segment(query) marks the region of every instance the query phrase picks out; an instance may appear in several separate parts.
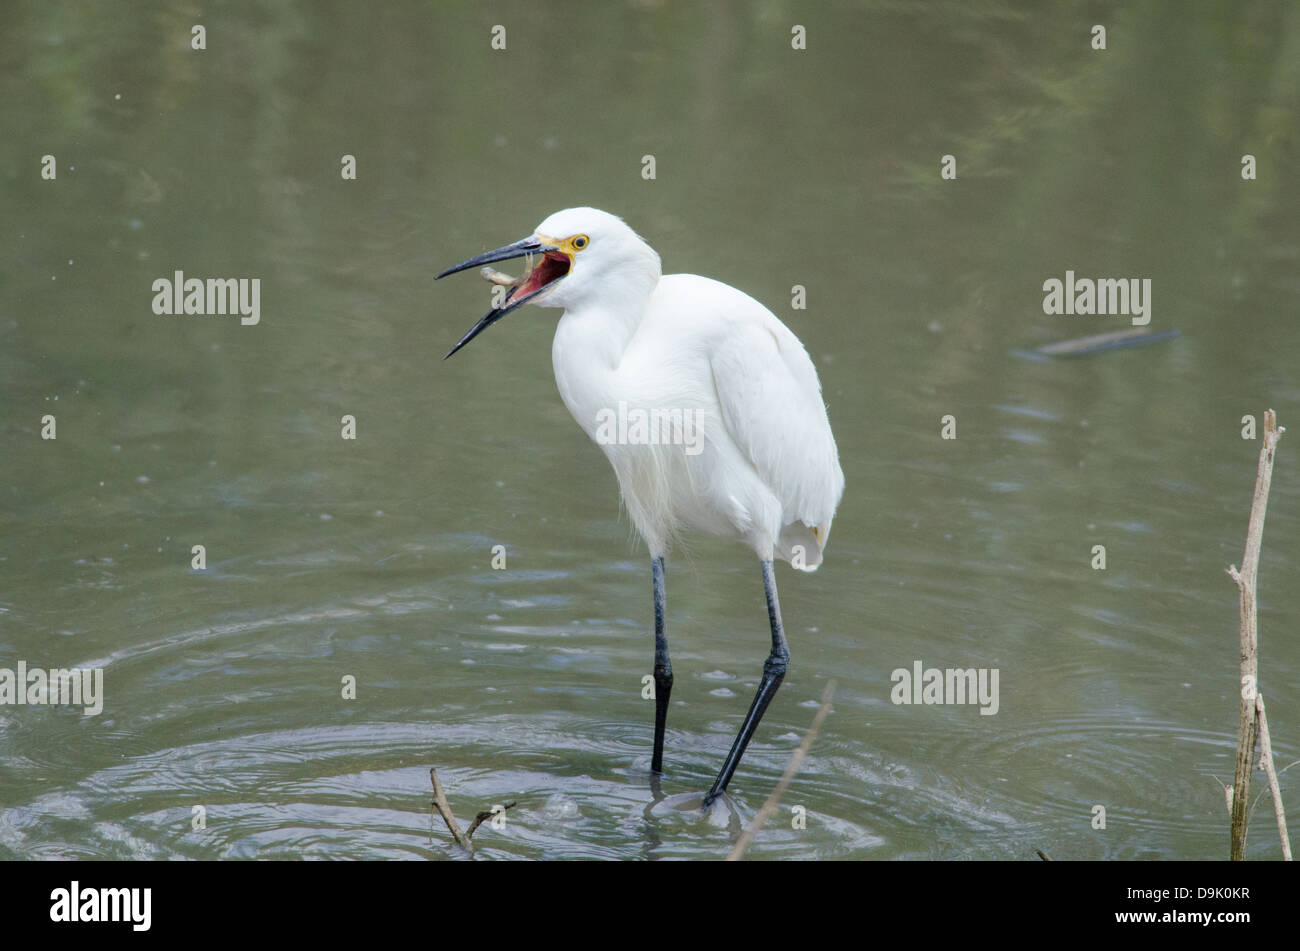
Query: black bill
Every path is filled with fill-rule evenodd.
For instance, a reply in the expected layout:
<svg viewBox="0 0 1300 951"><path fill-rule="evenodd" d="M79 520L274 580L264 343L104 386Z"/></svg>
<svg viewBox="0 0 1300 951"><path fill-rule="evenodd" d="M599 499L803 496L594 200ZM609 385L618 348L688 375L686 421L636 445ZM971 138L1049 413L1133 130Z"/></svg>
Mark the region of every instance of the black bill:
<svg viewBox="0 0 1300 951"><path fill-rule="evenodd" d="M438 274L436 279L474 267L533 254L542 254L541 260L509 290L501 306L495 307L476 323L444 357L448 358L464 347L489 326L549 288L552 284L568 273L571 263L567 255L532 236L497 249L473 257Z"/></svg>

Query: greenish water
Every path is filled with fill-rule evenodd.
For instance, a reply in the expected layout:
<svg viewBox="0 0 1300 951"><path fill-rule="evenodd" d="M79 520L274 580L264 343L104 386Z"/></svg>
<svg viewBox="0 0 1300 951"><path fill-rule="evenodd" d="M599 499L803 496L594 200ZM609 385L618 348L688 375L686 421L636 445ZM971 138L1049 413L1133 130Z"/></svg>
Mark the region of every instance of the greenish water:
<svg viewBox="0 0 1300 951"><path fill-rule="evenodd" d="M105 707L97 717L63 706L0 706L0 858L451 857L445 829L429 818L429 767L436 766L460 817L515 799L504 827L475 835L487 857L719 858L771 791L834 676L834 711L751 857L908 858L1224 858L1236 722L1237 599L1224 567L1240 561L1259 445L1240 438L1241 417L1271 408L1299 434L1296 119L1300 111L1300 7L1286 3L698 4L287 5L6 4L0 34L0 229L0 667L103 667ZM620 213L662 254L666 272L698 272L736 285L766 303L803 339L819 368L848 486L820 572L778 571L793 664L731 786L729 809L706 818L689 806L711 783L751 697L769 643L757 566L746 548L701 537L668 561L668 624L676 676L663 781L648 775L653 707L640 693L653 656L649 560L619 509L613 473L558 400L548 351L557 311L521 310L449 363L440 357L487 308L488 289L472 276L432 283L443 266L525 235L549 212L584 203ZM1300 468L1291 434L1278 451L1260 574L1261 680L1280 766L1300 758L1300 648L1294 638ZM1180 329L1177 340L1071 360L1032 359L1041 343L1130 326L1126 317L1044 315L1042 282L1079 276L1151 279L1151 329ZM261 320L153 314L151 282L173 274L260 279ZM893 705L891 672L914 665L999 669L1000 707ZM1267 799L1252 823L1251 856L1279 854ZM1284 799L1297 812L1295 769L1282 777ZM1089 48L1092 24L1107 25L1107 50ZM807 26L807 50L791 50L791 25ZM207 49L189 48L192 24L205 24ZM357 156L357 180L340 178L342 155ZM945 414L957 417L957 440L938 438ZM357 440L340 439L342 415L356 416ZM1241 180L1244 153L1257 157L1258 179ZM493 25L507 26L507 49L490 49ZM806 808L807 828L792 829L788 806ZM1095 544L1107 546L1106 570L1089 567ZM956 157L957 179L939 178L944 154ZM56 156L57 180L41 179L43 155ZM506 546L507 570L492 570L492 546ZM807 309L791 308L792 285L807 288Z"/></svg>

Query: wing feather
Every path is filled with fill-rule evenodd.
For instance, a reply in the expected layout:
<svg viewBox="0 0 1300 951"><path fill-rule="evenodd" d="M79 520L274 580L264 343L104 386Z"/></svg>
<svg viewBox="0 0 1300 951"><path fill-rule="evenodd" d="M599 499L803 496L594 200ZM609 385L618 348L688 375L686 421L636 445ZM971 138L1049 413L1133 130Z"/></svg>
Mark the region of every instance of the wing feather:
<svg viewBox="0 0 1300 951"><path fill-rule="evenodd" d="M809 568L819 563L835 511L843 492L844 479L814 365L799 339L765 308L760 308L762 316L728 323L711 345L709 362L725 427L736 444L783 506L783 523L795 531L783 531L780 548L787 548L810 532L818 548L808 552Z"/></svg>

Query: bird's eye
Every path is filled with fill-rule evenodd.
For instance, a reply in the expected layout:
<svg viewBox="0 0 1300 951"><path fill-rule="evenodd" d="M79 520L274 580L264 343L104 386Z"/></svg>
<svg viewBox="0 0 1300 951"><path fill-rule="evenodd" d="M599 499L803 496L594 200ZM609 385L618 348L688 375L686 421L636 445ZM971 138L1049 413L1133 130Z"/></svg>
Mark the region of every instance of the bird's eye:
<svg viewBox="0 0 1300 951"><path fill-rule="evenodd" d="M584 234L576 235L572 240L572 246L577 250L581 250L588 246L589 238Z"/></svg>

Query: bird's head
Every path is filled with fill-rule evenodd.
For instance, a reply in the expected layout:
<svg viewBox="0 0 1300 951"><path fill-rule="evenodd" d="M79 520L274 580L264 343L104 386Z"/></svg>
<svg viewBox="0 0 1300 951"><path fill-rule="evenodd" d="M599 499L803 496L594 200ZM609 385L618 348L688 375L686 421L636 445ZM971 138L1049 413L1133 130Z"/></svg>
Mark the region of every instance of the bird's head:
<svg viewBox="0 0 1300 951"><path fill-rule="evenodd" d="M659 255L619 217L594 208L580 207L558 211L541 222L531 236L467 260L440 273L438 278L476 266L532 255L537 256L530 270L516 280L484 267L484 276L490 281L511 287L503 300L466 333L446 357L450 357L493 323L527 302L541 306L573 308L593 299L608 299L613 306L646 298L661 276Z"/></svg>

